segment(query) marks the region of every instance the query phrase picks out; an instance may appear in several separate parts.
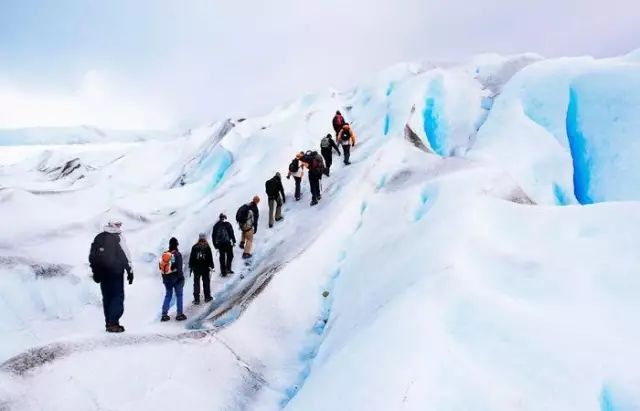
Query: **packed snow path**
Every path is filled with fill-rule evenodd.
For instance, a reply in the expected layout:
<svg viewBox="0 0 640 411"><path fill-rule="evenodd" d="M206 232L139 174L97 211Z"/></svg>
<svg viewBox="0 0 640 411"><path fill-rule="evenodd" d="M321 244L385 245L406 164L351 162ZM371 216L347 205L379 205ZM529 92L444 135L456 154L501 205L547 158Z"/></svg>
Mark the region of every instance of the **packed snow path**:
<svg viewBox="0 0 640 411"><path fill-rule="evenodd" d="M637 179L638 149L629 130L637 130L638 55L606 60L580 59L545 60L529 55L506 58L484 56L462 66L397 65L343 93L328 92L301 98L264 117L216 123L174 140L76 146L15 148L12 163L0 169L0 216L29 212L30 217L2 220L7 230L0 237L2 281L0 300L8 321L0 326L6 344L1 346L0 409L224 409L228 410L403 409L561 409L626 410L640 407L638 364L640 259L635 246L640 230ZM158 322L163 289L153 267L170 236L179 238L184 256L202 228L211 226L222 209L232 218L236 208L263 190L264 181L280 169L282 173L297 150L317 147L336 108L342 109L358 134L352 166L344 167L336 156L331 177L323 180L323 199L317 207L309 207L308 187L302 202L287 201L284 222L267 229L264 202L253 264L245 269L238 258L234 277L214 280L215 298L211 305L189 308L189 324ZM89 242L109 215L124 219L127 238L135 257L135 284L126 287L125 335L103 336L99 295L84 265ZM284 180L290 199L293 182ZM597 109L606 100L607 112Z"/></svg>

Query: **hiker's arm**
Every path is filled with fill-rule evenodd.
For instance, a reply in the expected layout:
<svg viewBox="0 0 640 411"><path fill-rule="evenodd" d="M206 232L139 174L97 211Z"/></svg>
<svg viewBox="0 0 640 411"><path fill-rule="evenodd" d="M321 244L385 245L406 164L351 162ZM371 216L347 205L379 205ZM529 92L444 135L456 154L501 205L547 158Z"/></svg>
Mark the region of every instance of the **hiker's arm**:
<svg viewBox="0 0 640 411"><path fill-rule="evenodd" d="M339 156L341 154L339 148L339 147L336 142L332 139L330 139L331 144L334 149L335 149Z"/></svg>

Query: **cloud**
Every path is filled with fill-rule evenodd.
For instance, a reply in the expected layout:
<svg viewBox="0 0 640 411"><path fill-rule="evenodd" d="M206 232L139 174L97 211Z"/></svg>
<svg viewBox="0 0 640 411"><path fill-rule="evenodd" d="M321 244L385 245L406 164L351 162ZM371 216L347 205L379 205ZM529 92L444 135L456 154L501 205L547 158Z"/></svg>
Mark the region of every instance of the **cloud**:
<svg viewBox="0 0 640 411"><path fill-rule="evenodd" d="M43 89L58 88L57 93L72 100L73 120L88 115L82 122L97 121L95 110L84 110L87 100L103 112L97 120L121 124L194 125L228 116L257 114L279 103L319 89L349 86L363 76L403 60L462 60L483 52L510 53L533 51L548 56L593 54L597 56L618 55L640 46L640 28L635 20L640 12L640 4L635 0L584 0L578 3L554 0L486 0L479 2L464 0L309 0L233 1L211 0L155 0L92 2L65 0L41 0L37 2L38 13L33 13L28 3L35 0L8 3L0 16L0 60L12 86L21 90L34 89L39 93L29 93L33 100L41 99ZM81 79L97 68L98 73L111 73L106 79ZM69 90L65 85L85 82L89 83ZM90 95L107 93L98 99ZM70 117L55 115L53 119Z"/></svg>
<svg viewBox="0 0 640 411"><path fill-rule="evenodd" d="M67 93L24 90L0 83L0 128L15 128L41 126L61 127L87 124L105 128L134 130L141 129L166 129L172 125L172 120L159 105L142 100L118 88L106 72L97 70L89 70L79 79L77 88Z"/></svg>

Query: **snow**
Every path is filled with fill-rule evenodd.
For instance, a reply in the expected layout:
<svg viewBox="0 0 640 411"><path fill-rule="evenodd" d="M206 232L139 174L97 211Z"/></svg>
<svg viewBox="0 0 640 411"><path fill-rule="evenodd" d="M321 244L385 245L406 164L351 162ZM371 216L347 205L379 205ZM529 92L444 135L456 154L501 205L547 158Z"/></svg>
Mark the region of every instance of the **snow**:
<svg viewBox="0 0 640 411"><path fill-rule="evenodd" d="M0 304L4 317L0 331L0 409L76 409L365 410L414 409L534 410L543 409L627 410L640 409L639 330L640 256L634 241L640 233L638 146L639 66L632 56L600 60L588 58L548 59L528 54L508 57L485 55L461 65L421 63L399 64L366 79L345 92L329 90L284 104L263 117L215 122L175 138L77 144L72 140L2 148L0 158ZM246 266L237 252L232 277L212 279L213 303L191 306L191 277L185 288L187 322L159 323L163 291L155 262L171 236L178 237L185 259L200 232L208 233L222 210L232 219L236 208L259 193L263 198L253 261ZM331 131L331 116L339 108L359 136L348 168L335 156L330 178L323 178L323 199L312 208L306 178L301 202L293 201L293 180L283 180L287 194L283 221L268 229L264 180L285 170L296 151L318 148L320 139ZM135 281L125 287L124 335L105 335L99 289L91 279L86 258L90 242L110 216L120 218L134 259Z"/></svg>

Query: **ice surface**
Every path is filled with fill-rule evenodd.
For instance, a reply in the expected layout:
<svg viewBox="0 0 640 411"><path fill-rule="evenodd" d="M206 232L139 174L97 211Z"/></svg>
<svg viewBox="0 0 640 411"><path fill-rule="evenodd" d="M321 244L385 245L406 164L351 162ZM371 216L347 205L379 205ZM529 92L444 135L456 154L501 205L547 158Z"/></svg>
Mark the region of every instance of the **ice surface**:
<svg viewBox="0 0 640 411"><path fill-rule="evenodd" d="M0 149L0 308L5 315L0 333L0 410L54 409L327 410L465 409L484 410L631 410L640 408L639 342L640 255L636 245L640 230L638 147L639 65L632 55L616 59L544 59L534 55L503 57L485 54L464 65L399 64L366 79L344 92L330 90L285 103L263 117L217 122L169 139L71 144L72 140ZM197 307L187 303L187 323L159 323L163 289L155 261L172 236L178 237L185 258L200 232L209 233L221 210L233 217L238 206L264 191L264 181L278 171L283 174L296 151L318 148L336 109L341 109L359 137L348 168L335 156L330 178L322 179L323 199L312 208L306 181L301 202L293 202L293 180L286 180L285 220L269 230L264 200L252 263L235 258L235 276L212 279L214 302ZM134 259L135 282L126 286L124 335L104 335L99 290L90 277L86 256L92 238L109 217L121 218ZM184 294L189 303L192 280L189 276Z"/></svg>

